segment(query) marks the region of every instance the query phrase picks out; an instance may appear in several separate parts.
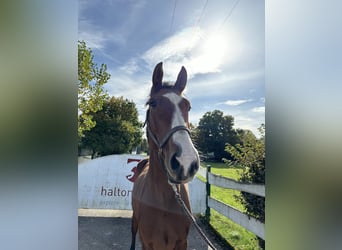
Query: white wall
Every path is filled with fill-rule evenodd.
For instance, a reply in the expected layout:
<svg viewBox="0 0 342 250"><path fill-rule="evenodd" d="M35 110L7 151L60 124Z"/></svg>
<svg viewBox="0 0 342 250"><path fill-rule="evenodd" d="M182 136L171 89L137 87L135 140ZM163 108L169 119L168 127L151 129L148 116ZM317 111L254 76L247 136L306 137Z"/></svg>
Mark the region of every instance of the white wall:
<svg viewBox="0 0 342 250"><path fill-rule="evenodd" d="M116 209L131 210L131 195L133 183L127 179L133 175L132 169L137 165L137 161L135 161L128 163L129 159L139 160L145 158L145 156L137 155L127 155L111 155L79 163L78 168L78 194L79 208L89 208ZM189 184L191 205L193 213L203 213L205 210L205 184L196 178L191 182Z"/></svg>

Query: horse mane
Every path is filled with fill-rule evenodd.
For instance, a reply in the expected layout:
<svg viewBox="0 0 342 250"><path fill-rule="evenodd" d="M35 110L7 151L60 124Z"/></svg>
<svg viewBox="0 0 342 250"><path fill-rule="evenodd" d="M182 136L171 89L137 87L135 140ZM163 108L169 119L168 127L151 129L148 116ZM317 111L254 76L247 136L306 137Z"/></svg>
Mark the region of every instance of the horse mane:
<svg viewBox="0 0 342 250"><path fill-rule="evenodd" d="M141 175L140 174L147 165L147 164L149 161L149 159L148 158L141 160L137 165L136 177L137 176Z"/></svg>
<svg viewBox="0 0 342 250"><path fill-rule="evenodd" d="M158 89L158 92L165 89L172 90L174 87L175 86L173 82L168 81L166 82L162 82L162 85L160 89ZM152 92L152 89L151 92L148 98L148 100L145 105L148 105L150 101Z"/></svg>
<svg viewBox="0 0 342 250"><path fill-rule="evenodd" d="M162 88L167 88L167 89L175 87L174 86L174 84L172 82L168 81L167 82L163 82L162 84Z"/></svg>

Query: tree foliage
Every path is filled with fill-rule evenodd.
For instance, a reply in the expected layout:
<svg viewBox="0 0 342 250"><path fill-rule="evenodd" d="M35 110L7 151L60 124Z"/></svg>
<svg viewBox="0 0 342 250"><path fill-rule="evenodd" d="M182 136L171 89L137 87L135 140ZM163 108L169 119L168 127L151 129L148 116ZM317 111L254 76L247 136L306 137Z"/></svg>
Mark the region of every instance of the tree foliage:
<svg viewBox="0 0 342 250"><path fill-rule="evenodd" d="M83 139L82 137L82 148L92 149L93 155L98 154L102 156L106 155L115 154L129 153L132 148L139 145L141 143L142 133L142 125L138 119L138 112L136 108L135 103L127 100L122 97L118 98L113 97L104 101L103 108L102 110L92 113L93 118L97 125L89 131L86 131Z"/></svg>
<svg viewBox="0 0 342 250"><path fill-rule="evenodd" d="M214 153L214 158L217 160L222 160L222 158L230 158L230 154L225 151L225 147L226 143L234 144L238 142L237 133L233 127L234 123L234 118L229 115L224 116L222 111L216 110L210 112L206 112L200 120L198 126L194 132L194 139L198 148L202 154Z"/></svg>
<svg viewBox="0 0 342 250"><path fill-rule="evenodd" d="M230 153L234 160L224 160L230 164L237 164L245 168L239 180L246 183L265 184L265 126L263 123L259 129L261 137L260 139L257 139L252 132L248 131L240 132L241 139L241 143L233 145L227 143L226 151ZM265 223L265 198L244 192L241 192L241 196L236 198L243 204L246 209L247 213L255 217L261 221ZM264 249L264 240L259 239L259 245Z"/></svg>
<svg viewBox="0 0 342 250"><path fill-rule="evenodd" d="M93 128L96 124L95 120L93 118L92 113L96 112L102 109L103 104L104 100L108 97L107 94L103 88L103 85L110 79L110 74L106 72L107 68L103 63L99 69L97 65L94 61L94 57L90 48L87 48L85 41L79 41L78 44L78 134L79 138L83 137L85 131L88 131Z"/></svg>

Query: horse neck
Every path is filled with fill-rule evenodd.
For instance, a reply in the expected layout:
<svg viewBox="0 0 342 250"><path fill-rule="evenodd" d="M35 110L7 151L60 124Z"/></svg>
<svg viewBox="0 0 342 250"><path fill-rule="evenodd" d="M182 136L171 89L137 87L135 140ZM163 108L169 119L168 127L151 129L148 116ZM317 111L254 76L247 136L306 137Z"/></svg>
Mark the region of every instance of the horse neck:
<svg viewBox="0 0 342 250"><path fill-rule="evenodd" d="M155 192L154 195L158 196L158 200L165 205L166 209L174 209L174 211L183 212L179 206L174 199L174 192L168 182L166 173L165 172L164 166L160 165L163 164L159 158L157 150L152 150L151 144L150 146L151 150L149 160L149 172L148 174L152 181L154 187L152 190ZM182 198L189 210L190 210L190 203L187 188L187 184L183 184L181 185L177 185L177 188L180 193ZM168 204L168 201L171 202L171 204ZM170 206L174 206L173 208Z"/></svg>
<svg viewBox="0 0 342 250"><path fill-rule="evenodd" d="M149 173L154 182L155 183L159 185L169 185L168 182L167 177L164 166L161 164L163 164L158 155L158 154L157 150L152 149L150 153ZM150 147L151 149L153 148L151 147Z"/></svg>

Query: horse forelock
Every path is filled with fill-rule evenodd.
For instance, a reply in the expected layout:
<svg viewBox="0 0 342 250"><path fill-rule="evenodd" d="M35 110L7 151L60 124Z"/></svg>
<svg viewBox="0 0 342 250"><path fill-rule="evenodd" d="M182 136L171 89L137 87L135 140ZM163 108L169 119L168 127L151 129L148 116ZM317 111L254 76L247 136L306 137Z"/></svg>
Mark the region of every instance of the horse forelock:
<svg viewBox="0 0 342 250"><path fill-rule="evenodd" d="M177 92L176 85L173 85L175 84L169 81L165 82L163 82L162 85L157 87L158 88L152 87L149 98L154 97L152 96L156 95L161 92L168 91L172 91ZM148 105L148 102L147 103Z"/></svg>

